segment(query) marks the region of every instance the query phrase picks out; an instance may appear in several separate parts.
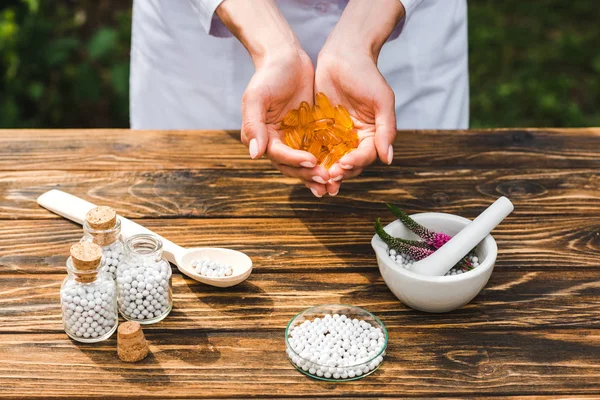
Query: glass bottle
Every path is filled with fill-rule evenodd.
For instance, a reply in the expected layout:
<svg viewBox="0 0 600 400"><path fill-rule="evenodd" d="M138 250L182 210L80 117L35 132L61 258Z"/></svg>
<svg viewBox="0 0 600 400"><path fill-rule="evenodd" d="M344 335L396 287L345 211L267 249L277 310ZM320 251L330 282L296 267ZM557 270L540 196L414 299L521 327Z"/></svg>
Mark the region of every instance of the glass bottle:
<svg viewBox="0 0 600 400"><path fill-rule="evenodd" d="M100 246L90 242L82 242L71 246L71 255L68 259L66 265L68 274L62 284L60 292L62 315L64 329L68 336L77 341L89 343L105 340L111 336L117 328L118 322L116 291L116 285L113 279L103 269L102 262L102 250Z"/></svg>
<svg viewBox="0 0 600 400"><path fill-rule="evenodd" d="M163 258L163 249L161 240L154 235L148 234L133 235L125 241L125 258L117 267L117 292L119 311L125 319L137 321L141 324L152 324L160 321L168 315L172 308L172 293L171 270L170 263Z"/></svg>
<svg viewBox="0 0 600 400"><path fill-rule="evenodd" d="M104 206L100 206L93 209L88 212L83 225L84 233L82 241L89 241L97 244L102 247L103 253L103 266L114 280L116 276L117 265L124 259L124 244L121 235L121 222L112 208Z"/></svg>

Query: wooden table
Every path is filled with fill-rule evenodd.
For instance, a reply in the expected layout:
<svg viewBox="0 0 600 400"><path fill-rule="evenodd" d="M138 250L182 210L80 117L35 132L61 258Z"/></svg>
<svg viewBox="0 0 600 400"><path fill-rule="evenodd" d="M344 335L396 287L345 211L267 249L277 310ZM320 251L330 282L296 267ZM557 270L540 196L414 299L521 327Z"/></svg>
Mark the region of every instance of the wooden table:
<svg viewBox="0 0 600 400"><path fill-rule="evenodd" d="M344 183L338 196L318 199L296 181L282 176L265 160L251 161L236 132L147 132L122 130L2 131L0 137L0 397L133 397L176 398L208 397L477 396L557 395L600 396L600 129L564 130L537 129L451 132L399 132L393 166L374 165L358 179ZM253 260L256 268L247 282L228 289L212 288L183 277L174 268L173 285L175 308L165 321L144 329L153 354L138 364L122 364L116 354L116 336L97 345L72 342L62 330L58 289L66 274L64 264L69 246L83 235L80 227L36 206L37 195L57 187L98 204L114 206L119 214L132 219L183 246L223 246L245 251ZM410 212L438 210L473 218L501 194L510 197L517 209L494 233L500 250L496 268L485 290L470 304L454 312L436 315L415 311L399 303L381 279L370 244L373 220L380 215L386 223L392 220L383 203L394 202ZM283 335L286 324L298 311L322 303L349 303L366 308L380 317L391 333L387 357L381 369L364 380L338 384L315 381L297 372L286 359Z"/></svg>

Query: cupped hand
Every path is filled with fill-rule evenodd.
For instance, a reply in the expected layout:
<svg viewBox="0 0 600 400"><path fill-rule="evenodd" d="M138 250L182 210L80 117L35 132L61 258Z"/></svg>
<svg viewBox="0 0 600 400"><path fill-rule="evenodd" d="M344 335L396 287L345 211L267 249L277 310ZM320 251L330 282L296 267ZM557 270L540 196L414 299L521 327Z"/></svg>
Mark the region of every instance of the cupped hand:
<svg viewBox="0 0 600 400"><path fill-rule="evenodd" d="M327 192L331 195L335 195L339 190L342 180L354 177L360 174L365 167L373 163L379 157L385 164L391 164L393 157L393 144L396 134L395 97L393 91L378 70L375 59L365 54L342 51L338 48L332 51L325 47L319 56L315 76L315 92L323 92L328 96L332 104L341 104L347 109L354 122L360 141L357 148L344 156L329 169L330 180L327 185Z"/></svg>
<svg viewBox="0 0 600 400"><path fill-rule="evenodd" d="M322 197L327 191L326 185L330 178L328 171L318 164L316 157L305 151L292 149L282 142L283 132L279 130L279 125L288 111L297 107L304 100L312 104L314 84L314 68L311 60L302 50L290 49L288 51L278 52L276 56L268 56L256 65L256 71L245 91L242 100L242 118L241 141L248 146L251 158L255 159L264 155L286 176L298 178L318 197Z"/></svg>

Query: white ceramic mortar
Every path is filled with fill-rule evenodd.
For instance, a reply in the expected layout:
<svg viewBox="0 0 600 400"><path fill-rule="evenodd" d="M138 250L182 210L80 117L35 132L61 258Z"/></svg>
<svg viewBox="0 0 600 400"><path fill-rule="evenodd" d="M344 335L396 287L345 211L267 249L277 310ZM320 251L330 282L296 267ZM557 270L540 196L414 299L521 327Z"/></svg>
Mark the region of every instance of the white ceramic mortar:
<svg viewBox="0 0 600 400"><path fill-rule="evenodd" d="M430 276L418 274L410 271L397 264L389 257L388 246L375 234L372 239L371 245L375 251L380 271L384 280L389 288L402 303L414 309L433 313L448 312L459 308L470 302L485 286L494 268L498 249L495 241L490 234L476 247L476 252L480 265L472 270L459 275L443 276ZM418 223L434 231L454 236L472 221L459 216L443 213L421 213L410 216ZM406 228L400 221L396 220L384 228L392 236L415 240L420 238Z"/></svg>

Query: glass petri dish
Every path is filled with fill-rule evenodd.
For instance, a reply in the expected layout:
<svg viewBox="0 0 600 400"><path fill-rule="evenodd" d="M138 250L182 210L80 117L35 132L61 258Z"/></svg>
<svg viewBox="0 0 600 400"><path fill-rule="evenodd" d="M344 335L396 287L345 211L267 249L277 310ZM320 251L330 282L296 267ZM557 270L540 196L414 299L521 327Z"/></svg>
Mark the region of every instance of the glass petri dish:
<svg viewBox="0 0 600 400"><path fill-rule="evenodd" d="M328 304L309 308L303 311L290 320L285 331L286 353L290 362L297 370L310 377L315 379L334 382L350 381L360 379L373 373L382 365L386 352L388 341L388 332L382 321L374 315L366 310L356 306L340 304ZM314 321L316 317L323 319L327 315L332 317L336 314L344 315L349 319L356 319L367 322L375 328L379 328L383 336L384 343L380 351L370 357L352 365L335 366L330 363L320 363L303 356L293 348L290 342L292 330L306 321Z"/></svg>

